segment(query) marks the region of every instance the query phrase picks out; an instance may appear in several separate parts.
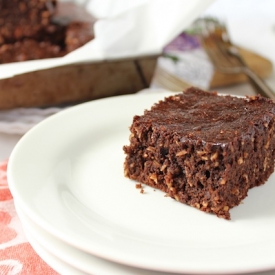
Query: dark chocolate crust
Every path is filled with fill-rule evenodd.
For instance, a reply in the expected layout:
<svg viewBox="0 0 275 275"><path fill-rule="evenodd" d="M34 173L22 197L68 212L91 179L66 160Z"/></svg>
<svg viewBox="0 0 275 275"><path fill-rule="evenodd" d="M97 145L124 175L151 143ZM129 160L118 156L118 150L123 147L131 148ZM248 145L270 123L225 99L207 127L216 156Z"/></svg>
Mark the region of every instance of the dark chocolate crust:
<svg viewBox="0 0 275 275"><path fill-rule="evenodd" d="M229 210L240 203L247 195L248 189L263 184L274 170L275 144L275 105L271 100L258 96L239 98L231 96L220 96L215 93L206 92L195 88L189 88L183 93L171 96L153 106L150 110L146 110L143 116L135 116L131 126L130 145L123 147L126 157L124 165L125 176L137 181L159 189L165 192L171 197L181 202L226 219L230 219Z"/></svg>

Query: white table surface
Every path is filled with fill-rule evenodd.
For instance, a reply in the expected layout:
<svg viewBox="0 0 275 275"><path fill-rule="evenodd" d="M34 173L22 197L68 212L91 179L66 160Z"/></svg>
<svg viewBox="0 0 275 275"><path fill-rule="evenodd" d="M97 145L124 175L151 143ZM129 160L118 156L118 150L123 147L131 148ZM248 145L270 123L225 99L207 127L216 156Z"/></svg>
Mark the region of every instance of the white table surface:
<svg viewBox="0 0 275 275"><path fill-rule="evenodd" d="M275 0L218 0L204 13L220 17L227 23L233 42L245 48L260 54L273 62L275 68ZM21 135L7 134L0 132L0 161L9 157L14 147L21 137ZM219 90L219 92L238 94L254 94L249 85L244 84L233 86L224 88ZM275 70L270 77L266 81L275 92ZM256 274L258 275L275 275L275 270L274 271L262 272Z"/></svg>

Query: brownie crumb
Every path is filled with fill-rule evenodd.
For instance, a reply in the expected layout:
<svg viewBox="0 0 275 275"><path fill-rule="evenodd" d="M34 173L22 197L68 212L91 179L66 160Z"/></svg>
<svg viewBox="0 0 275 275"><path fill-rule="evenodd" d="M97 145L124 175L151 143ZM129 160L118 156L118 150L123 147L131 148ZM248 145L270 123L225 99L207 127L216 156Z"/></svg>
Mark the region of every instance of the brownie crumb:
<svg viewBox="0 0 275 275"><path fill-rule="evenodd" d="M136 184L136 188L139 189L143 188L141 187L143 186L139 183L140 184Z"/></svg>
<svg viewBox="0 0 275 275"><path fill-rule="evenodd" d="M138 183L137 185L136 183L136 188L139 189L140 189L140 193L144 194L142 193L144 193L144 189L142 185L143 184Z"/></svg>

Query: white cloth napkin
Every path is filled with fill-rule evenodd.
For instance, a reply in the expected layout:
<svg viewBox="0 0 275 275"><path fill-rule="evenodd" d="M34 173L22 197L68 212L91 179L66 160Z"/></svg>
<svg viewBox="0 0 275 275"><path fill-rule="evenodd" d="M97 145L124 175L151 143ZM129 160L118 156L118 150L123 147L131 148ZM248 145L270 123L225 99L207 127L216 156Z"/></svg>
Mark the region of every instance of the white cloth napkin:
<svg viewBox="0 0 275 275"><path fill-rule="evenodd" d="M62 110L61 108L48 108L44 109L36 108L15 108L15 109L3 111L0 111L0 133L17 134L21 135L25 133L32 128L32 127L46 118Z"/></svg>

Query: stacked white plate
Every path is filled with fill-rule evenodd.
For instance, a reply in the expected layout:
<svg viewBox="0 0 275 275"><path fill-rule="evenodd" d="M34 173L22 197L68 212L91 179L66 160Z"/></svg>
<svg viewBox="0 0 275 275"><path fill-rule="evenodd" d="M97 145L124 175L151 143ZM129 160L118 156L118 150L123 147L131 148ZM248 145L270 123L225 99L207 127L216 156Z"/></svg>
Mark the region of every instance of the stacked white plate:
<svg viewBox="0 0 275 275"><path fill-rule="evenodd" d="M223 220L177 202L167 197L161 192L145 186L143 195L135 187L135 183L125 178L123 171L124 154L122 146L128 144L129 127L135 114L143 114L143 110L169 94L163 93L147 94L133 95L97 100L70 108L48 118L29 131L16 146L11 156L8 169L8 179L19 215L30 242L39 255L51 266L62 274L123 274L156 275L172 273L197 274L220 274L261 272L265 270L275 269L275 178L273 174L265 185L252 189L243 204L231 210L232 221ZM272 271L264 274L273 274Z"/></svg>

